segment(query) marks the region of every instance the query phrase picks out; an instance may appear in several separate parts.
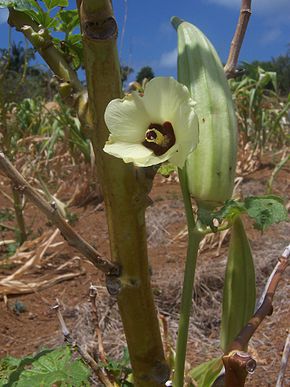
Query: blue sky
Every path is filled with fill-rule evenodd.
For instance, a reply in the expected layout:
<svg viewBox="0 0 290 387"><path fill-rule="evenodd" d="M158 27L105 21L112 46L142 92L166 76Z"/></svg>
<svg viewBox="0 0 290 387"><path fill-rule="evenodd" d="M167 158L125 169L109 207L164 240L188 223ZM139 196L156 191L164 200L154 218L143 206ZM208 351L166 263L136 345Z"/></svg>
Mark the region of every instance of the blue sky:
<svg viewBox="0 0 290 387"><path fill-rule="evenodd" d="M142 1L138 0L113 0L113 5L119 28L119 35L118 44L121 63L131 66L135 71L133 78L142 66L148 65L152 67L156 75L171 75L176 76L176 46L177 42L176 33L170 23L171 16L177 16L196 25L205 33L215 46L222 60L226 60L238 17L240 5L240 0L149 0ZM252 0L252 14L240 56L240 61L269 60L273 57L286 53L290 39L290 0ZM5 21L5 10L0 10L0 32L1 40L0 47L7 46L8 27ZM13 39L17 41L21 38L21 33L13 32ZM70 8L74 7L75 1L70 1ZM124 27L124 17L127 13L127 20Z"/></svg>

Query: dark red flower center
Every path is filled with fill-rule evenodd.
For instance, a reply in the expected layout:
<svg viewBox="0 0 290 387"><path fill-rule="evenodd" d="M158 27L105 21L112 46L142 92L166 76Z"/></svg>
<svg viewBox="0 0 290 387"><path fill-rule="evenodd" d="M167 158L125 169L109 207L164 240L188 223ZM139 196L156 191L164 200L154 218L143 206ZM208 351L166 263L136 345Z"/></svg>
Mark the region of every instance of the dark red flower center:
<svg viewBox="0 0 290 387"><path fill-rule="evenodd" d="M156 156L160 156L167 152L171 147L175 144L176 140L174 132L172 125L168 120L162 124L151 123L148 128L145 134L145 139L142 143L145 147L152 150Z"/></svg>

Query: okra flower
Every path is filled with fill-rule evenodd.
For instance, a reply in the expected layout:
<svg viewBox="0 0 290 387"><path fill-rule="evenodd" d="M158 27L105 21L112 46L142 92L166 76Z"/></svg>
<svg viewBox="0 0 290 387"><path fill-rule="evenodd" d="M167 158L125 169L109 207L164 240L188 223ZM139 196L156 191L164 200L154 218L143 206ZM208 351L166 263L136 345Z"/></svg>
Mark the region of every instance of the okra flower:
<svg viewBox="0 0 290 387"><path fill-rule="evenodd" d="M122 158L125 163L133 162L137 167L146 167L162 163L167 160L178 167L182 168L189 153L196 147L198 140L198 121L194 108L195 104L191 98L187 88L172 78L156 77L147 83L143 97L135 91L121 99L112 100L108 105L105 112L105 121L111 134L104 147L104 151L118 158Z"/></svg>

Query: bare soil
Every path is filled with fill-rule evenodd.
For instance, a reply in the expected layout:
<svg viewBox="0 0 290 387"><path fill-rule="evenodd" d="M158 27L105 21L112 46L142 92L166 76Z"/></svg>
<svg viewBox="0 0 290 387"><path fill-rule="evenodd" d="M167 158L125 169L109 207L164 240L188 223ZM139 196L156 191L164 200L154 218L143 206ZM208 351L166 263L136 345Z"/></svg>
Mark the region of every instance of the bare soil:
<svg viewBox="0 0 290 387"><path fill-rule="evenodd" d="M81 265L83 274L45 289L28 294L8 296L8 303L0 299L0 358L7 355L23 356L47 347L53 347L63 343L63 338L55 312L52 308L57 298L61 304L64 318L74 337L81 342L92 340L94 329L90 320L90 306L88 296L90 284L96 285L98 289L98 311L106 353L117 358L121 355L125 342L115 300L107 293L103 276L87 261L82 258L73 260ZM157 175L151 194L154 203L147 212L148 239L150 262L152 269L152 285L159 312L166 316L172 342L176 337L181 288L186 247L186 236L185 219L179 186L176 181L169 181ZM218 239L208 241L199 258L196 277L188 354L188 361L191 367L222 353L219 347L219 333L223 280L228 243L228 234L221 248L217 247ZM290 288L288 267L278 288L274 301L274 312L262 324L250 344L250 350L258 362L257 371L247 380L247 386L275 386L280 366L281 355L290 325ZM262 234L254 229L246 219L250 240L255 259L258 293L259 295L278 258L289 243L290 224L285 222L274 226ZM104 204L91 204L81 208L74 207L69 209L79 217L74 225L75 229L97 248L100 253L109 258L109 244L105 218ZM42 278L53 278L58 272L59 266L79 256L78 252L64 243L47 251L40 263L21 279L27 283L34 282ZM242 195L264 194L274 165L265 164L257 171L243 178L239 190ZM54 229L39 212L35 207L28 203L25 210L25 219L31 230L30 239L37 237L45 231ZM285 198L289 202L290 182L288 165L277 176L274 182L273 192ZM0 277L12 274L18 266L9 265L9 260L0 266ZM0 228L0 240L14 239L14 232ZM8 180L0 175L0 189L11 195ZM0 193L0 210L11 208L9 200ZM6 248L0 245L0 259L6 257ZM62 192L61 199L67 200L70 194L69 187L66 192ZM290 365L284 385L290 385ZM4 222L13 226L14 220ZM62 237L58 236L56 240L62 242ZM60 273L64 273L69 268L65 268Z"/></svg>

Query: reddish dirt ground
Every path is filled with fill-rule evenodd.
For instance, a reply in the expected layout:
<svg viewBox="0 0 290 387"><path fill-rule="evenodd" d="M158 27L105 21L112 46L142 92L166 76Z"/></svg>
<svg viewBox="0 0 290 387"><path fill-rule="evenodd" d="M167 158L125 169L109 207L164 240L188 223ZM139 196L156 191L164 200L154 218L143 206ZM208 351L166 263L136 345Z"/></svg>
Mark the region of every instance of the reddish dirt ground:
<svg viewBox="0 0 290 387"><path fill-rule="evenodd" d="M56 315L52 307L58 299L62 306L64 319L74 335L81 340L89 340L92 335L92 328L83 316L88 316L88 291L91 283L97 285L99 290L99 312L106 351L117 357L125 343L116 307L116 302L106 292L103 276L87 261L81 258L82 274L70 280L63 281L51 287L24 295L9 296L7 305L0 297L0 358L6 355L23 356L45 347L57 346L63 342L63 338ZM186 245L185 221L179 186L175 181L164 182L164 178L157 176L151 195L154 204L147 212L149 255L153 273L152 277L153 289L159 311L168 316L168 324L173 341L176 335L180 290ZM221 354L218 331L220 322L220 305L228 239L228 236L220 251L210 242L199 258L196 280L193 313L188 351L188 361L192 366ZM280 365L281 355L290 324L289 302L290 296L289 267L284 274L275 297L273 314L264 321L251 342L250 349L258 363L256 372L247 381L247 386L275 386ZM258 295L275 264L277 259L289 242L289 223L283 223L273 226L262 235L251 227L250 223L246 221L256 264ZM79 216L73 227L105 256L109 256L109 245L103 204L95 205L91 204L84 208L69 208ZM39 265L35 266L21 279L27 283L36 281L44 278L49 279L67 272L67 267L57 273L57 267L80 254L64 243L47 251ZM243 195L253 195L265 193L267 182L273 169L272 165L265 165L257 171L244 178L239 189ZM26 222L32 229L34 237L42 235L45 230L54 230L37 210L29 202L25 209ZM273 193L279 194L289 202L289 167L285 167L276 177L273 187ZM0 266L0 278L11 274L17 269L8 265L9 260ZM0 240L14 239L13 232L0 228ZM11 208L11 203L0 192L0 209ZM0 175L1 190L9 193L8 181ZM26 310L18 314L15 310L20 301ZM290 385L290 364L284 385ZM0 245L0 259L6 255L4 247ZM4 222L13 226L13 220ZM55 241L63 241L59 235ZM70 270L80 270L78 266ZM51 257L56 250L56 255Z"/></svg>

